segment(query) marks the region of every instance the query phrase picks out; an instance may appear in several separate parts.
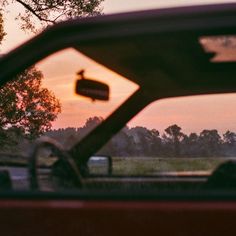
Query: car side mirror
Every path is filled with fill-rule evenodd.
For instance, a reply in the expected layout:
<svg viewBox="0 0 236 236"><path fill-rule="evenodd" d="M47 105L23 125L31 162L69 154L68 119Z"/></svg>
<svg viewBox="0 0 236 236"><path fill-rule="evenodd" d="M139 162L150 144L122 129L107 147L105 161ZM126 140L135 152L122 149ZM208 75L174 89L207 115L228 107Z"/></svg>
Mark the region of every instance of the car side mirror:
<svg viewBox="0 0 236 236"><path fill-rule="evenodd" d="M80 76L80 77L81 78L76 81L76 86L75 90L76 94L88 97L92 99L93 100L99 100L108 101L109 99L109 87L107 84L93 80L94 79L88 79L84 77L84 70L81 71L76 74Z"/></svg>
<svg viewBox="0 0 236 236"><path fill-rule="evenodd" d="M110 156L91 156L87 164L88 172L89 175L91 176L95 175L104 176L108 176L112 175L112 160Z"/></svg>

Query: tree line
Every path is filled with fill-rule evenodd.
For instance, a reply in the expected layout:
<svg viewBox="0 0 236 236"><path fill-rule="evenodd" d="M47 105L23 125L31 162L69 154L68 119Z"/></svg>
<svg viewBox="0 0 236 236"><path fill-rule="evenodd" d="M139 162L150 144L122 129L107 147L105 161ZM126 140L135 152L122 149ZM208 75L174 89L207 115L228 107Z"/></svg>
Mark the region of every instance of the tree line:
<svg viewBox="0 0 236 236"><path fill-rule="evenodd" d="M98 154L117 156L139 156L162 157L232 157L236 156L236 133L229 131L225 132L222 137L216 129L210 129L212 130L205 129L200 132L200 134L195 133L185 134L177 124L173 124L166 128L162 135L157 129L149 129L145 127L138 126L130 128L126 126L117 134L103 147L98 152ZM80 140L102 121L102 117L90 117L85 123L85 125L79 128L72 128L60 129L47 132L46 135L51 137L63 144L65 148L69 148L74 144Z"/></svg>

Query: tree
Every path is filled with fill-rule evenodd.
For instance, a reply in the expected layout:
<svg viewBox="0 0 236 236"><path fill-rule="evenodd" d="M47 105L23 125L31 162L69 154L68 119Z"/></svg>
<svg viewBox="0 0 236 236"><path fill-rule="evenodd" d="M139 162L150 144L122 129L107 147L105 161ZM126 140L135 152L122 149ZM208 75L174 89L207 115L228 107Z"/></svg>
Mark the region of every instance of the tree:
<svg viewBox="0 0 236 236"><path fill-rule="evenodd" d="M24 12L18 15L17 19L21 21L21 29L35 31L37 30L36 22L40 22L40 25L44 27L49 25L54 24L60 21L77 17L83 17L92 16L100 14L101 10L100 4L104 0L0 0L0 3L3 8L13 3L16 3L20 5L24 8Z"/></svg>
<svg viewBox="0 0 236 236"><path fill-rule="evenodd" d="M166 140L168 145L173 144L174 148L174 156L178 157L180 154L180 143L183 138L184 138L184 135L181 131L181 127L177 126L179 125L174 124L165 129L167 136L165 134L164 137Z"/></svg>
<svg viewBox="0 0 236 236"><path fill-rule="evenodd" d="M0 147L16 145L22 137L34 138L46 131L50 130L52 126L52 122L56 119L58 114L61 110L61 106L59 101L52 92L47 89L42 87L43 74L34 67L31 67L18 76L7 84L0 88ZM5 35L3 24L2 14L0 14L0 45Z"/></svg>
<svg viewBox="0 0 236 236"><path fill-rule="evenodd" d="M43 133L50 130L52 126L52 122L57 118L57 114L61 112L61 106L59 100L55 97L53 93L47 89L42 87L43 74L33 66L22 73L14 80L9 82L4 86L0 90L0 130L3 135L5 131L16 129L14 130L20 130L23 135L30 138L34 138Z"/></svg>
<svg viewBox="0 0 236 236"><path fill-rule="evenodd" d="M235 133L228 130L224 135L223 133L223 139L225 143L231 146L235 145L236 143L236 135Z"/></svg>
<svg viewBox="0 0 236 236"><path fill-rule="evenodd" d="M104 118L95 116L93 117L89 117L86 121L84 127L83 125L83 129L84 129L88 132L90 132L92 130L101 123L102 123L103 119Z"/></svg>
<svg viewBox="0 0 236 236"><path fill-rule="evenodd" d="M208 156L220 156L221 154L220 150L221 148L222 141L220 136L217 130L215 129L211 130L204 130L200 133L199 140L201 155Z"/></svg>
<svg viewBox="0 0 236 236"><path fill-rule="evenodd" d="M225 156L229 156L234 157L236 154L236 133L232 132L228 130L228 131L225 132L225 134L223 134L223 142L222 146L223 152Z"/></svg>
<svg viewBox="0 0 236 236"><path fill-rule="evenodd" d="M103 118L101 117L93 116L95 117L89 117L88 120L87 118L85 123L83 127L78 128L76 138L75 137L76 141L82 140L81 139L83 138L88 134L96 127L101 123L103 122Z"/></svg>
<svg viewBox="0 0 236 236"><path fill-rule="evenodd" d="M195 133L190 133L189 136L185 135L181 143L182 151L183 155L187 157L195 157L200 156L199 151L199 136Z"/></svg>
<svg viewBox="0 0 236 236"><path fill-rule="evenodd" d="M161 151L161 140L159 131L155 129L150 130L145 127L140 126L136 126L136 127L130 129L128 134L133 140L133 145L129 148L132 148L132 154L138 156L156 156L160 155Z"/></svg>

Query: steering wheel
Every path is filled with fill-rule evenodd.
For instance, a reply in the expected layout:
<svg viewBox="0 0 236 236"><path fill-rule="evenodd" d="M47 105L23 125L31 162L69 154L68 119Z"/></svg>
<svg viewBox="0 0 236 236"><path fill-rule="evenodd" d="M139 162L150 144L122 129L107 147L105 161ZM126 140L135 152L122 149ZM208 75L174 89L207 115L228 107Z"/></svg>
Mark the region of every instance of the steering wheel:
<svg viewBox="0 0 236 236"><path fill-rule="evenodd" d="M59 190L61 188L65 189L66 188L78 188L82 187L82 178L76 164L73 159L69 154L69 153L65 151L57 141L48 137L44 137L44 138L37 142L34 146L31 153L29 160L28 171L30 186L30 190L39 190L40 186L39 185L39 179L37 171L38 157L39 150L42 148L47 148L51 150L51 156L55 156L59 159L52 165L51 171L52 169L50 177L55 180L53 181L58 185L56 186Z"/></svg>

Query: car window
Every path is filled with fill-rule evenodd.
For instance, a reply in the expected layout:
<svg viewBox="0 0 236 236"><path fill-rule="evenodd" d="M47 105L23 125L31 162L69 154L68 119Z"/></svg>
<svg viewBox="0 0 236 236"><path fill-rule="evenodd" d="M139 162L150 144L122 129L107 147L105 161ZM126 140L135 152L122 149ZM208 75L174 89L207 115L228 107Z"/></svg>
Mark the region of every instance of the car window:
<svg viewBox="0 0 236 236"><path fill-rule="evenodd" d="M222 95L204 95L165 99L154 102L147 107L133 119L113 138L97 153L100 155L107 155L112 157L113 161L113 175L130 176L158 176L162 175L173 176L209 176L221 164L230 160L235 160L236 150L236 133L235 122L236 114L233 109L236 105L236 94L224 94Z"/></svg>
<svg viewBox="0 0 236 236"><path fill-rule="evenodd" d="M10 175L14 189L20 190L24 189L28 189L28 167L29 157L36 142L49 138L57 142L63 150L68 150L104 120L108 116L136 90L138 86L119 75L96 63L87 57L80 53L75 49L70 48L56 53L39 62L26 70L0 89L0 112L1 120L0 141L1 145L0 152L0 173ZM88 78L105 83L109 86L109 101L97 101L87 97L79 95L75 93L76 81L82 78L77 74L83 69L85 78ZM57 159L47 150L40 150L38 155L39 157L38 165L45 168L50 167Z"/></svg>
<svg viewBox="0 0 236 236"><path fill-rule="evenodd" d="M213 177L213 187L220 187L214 173L222 172L222 166L228 170L234 168L236 153L236 133L235 122L236 114L233 109L236 104L236 94L226 94L191 96L157 100L146 107L128 123L97 152L88 161L86 170L80 170L83 188L76 183L67 182L74 170L67 167L67 154L63 156L65 162L58 166L61 160L61 153L55 149L69 151L71 147L82 140L97 126L101 124L110 114L138 89L137 85L117 74L92 61L74 49L66 49L49 57L29 68L3 87L1 93L2 98L1 111L3 126L1 131L0 174L6 189L10 187L15 190L31 190L28 163L36 144L43 140L49 140L56 143L52 149L50 145L39 146L35 155L37 162L35 167L37 179L37 189L41 191L61 191L91 189L98 191L110 189L118 189L119 191L136 189L161 190L188 190L203 189L211 183ZM92 78L105 83L110 87L110 100L105 102L93 100L75 93L75 85L82 69L86 77ZM224 174L219 179L224 179Z"/></svg>
<svg viewBox="0 0 236 236"><path fill-rule="evenodd" d="M194 9L187 11L176 8L177 12L165 10L163 15L159 11L150 18L148 13L118 15L117 19L109 16L97 22L90 19L84 23L94 27L85 28L83 24L78 22L78 27L85 30L82 35L67 25L72 37L57 41L53 29L45 32L45 38L40 36L12 52L2 59L2 83L12 75L34 61L65 45L73 45L73 47L50 56L23 71L1 88L0 95L0 189L15 190L58 192L91 190L110 192L110 190L127 191L137 190L142 191L174 191L220 189L236 188L235 174L236 169L235 160L236 143L235 116L234 109L236 100L234 94L187 96L188 95L234 92L235 33L226 20L222 22L222 29L215 29L215 21L221 8L212 8L216 18L211 18L210 8L204 19L201 11L205 8L199 7L199 16L191 13ZM44 39L51 35L58 45L51 44L42 47L42 51L31 55L27 49L41 43L45 45ZM205 19L210 19L213 29L200 30ZM16 68L3 70L10 60L16 63ZM54 28L63 36L62 32L67 23ZM21 62L18 57L25 54L27 58ZM177 17L168 21L168 14ZM186 25L186 16L191 21ZM100 63L93 62L91 58Z"/></svg>

